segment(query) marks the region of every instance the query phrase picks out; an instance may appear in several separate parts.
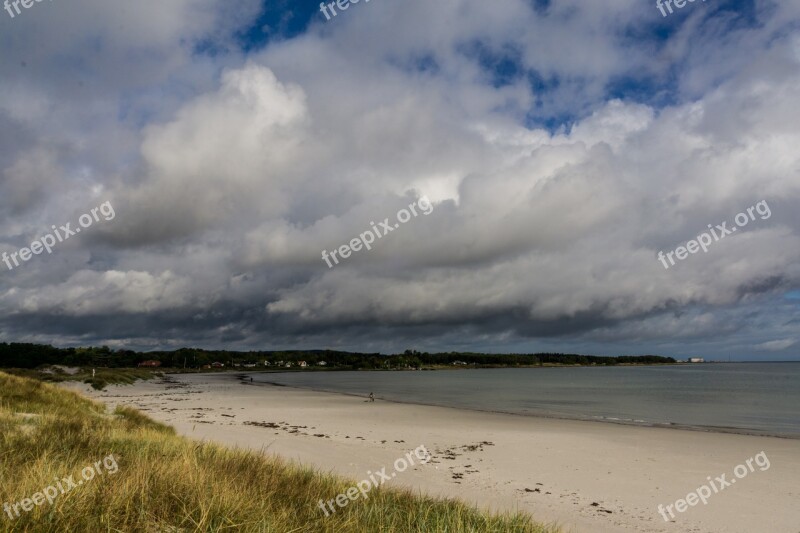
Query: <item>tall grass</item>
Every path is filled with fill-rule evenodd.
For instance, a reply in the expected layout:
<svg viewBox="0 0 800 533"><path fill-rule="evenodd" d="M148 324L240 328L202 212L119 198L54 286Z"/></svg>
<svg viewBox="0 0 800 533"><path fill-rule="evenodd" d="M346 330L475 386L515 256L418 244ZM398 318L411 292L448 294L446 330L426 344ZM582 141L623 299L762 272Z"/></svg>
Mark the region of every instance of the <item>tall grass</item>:
<svg viewBox="0 0 800 533"><path fill-rule="evenodd" d="M557 530L535 524L526 514L488 515L457 501L430 498L395 489L378 488L326 518L318 506L319 499L331 499L355 484L350 481L288 463L274 457L192 441L175 435L174 431L127 407L109 414L104 406L73 393L39 381L0 373L0 504L18 502L71 475L80 480L80 471L113 453L119 468L113 475L108 471L56 498L51 506L47 502L20 516L0 515L0 531L39 532L188 532L213 531L274 532L552 532Z"/></svg>
<svg viewBox="0 0 800 533"><path fill-rule="evenodd" d="M134 368L96 368L93 373L91 368L80 368L73 374L69 374L56 367L41 369L5 369L6 373L22 377L26 377L51 382L80 381L89 384L96 390L103 390L107 385L114 384L128 385L140 380L148 380L162 375L162 372L148 369Z"/></svg>

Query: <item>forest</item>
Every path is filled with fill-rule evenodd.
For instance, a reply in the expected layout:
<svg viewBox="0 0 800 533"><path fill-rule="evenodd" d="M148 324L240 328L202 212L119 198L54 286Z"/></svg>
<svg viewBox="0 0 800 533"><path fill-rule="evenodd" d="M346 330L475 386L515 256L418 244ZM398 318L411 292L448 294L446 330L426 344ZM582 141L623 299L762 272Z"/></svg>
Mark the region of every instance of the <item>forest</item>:
<svg viewBox="0 0 800 533"><path fill-rule="evenodd" d="M311 369L320 370L383 369L412 369L447 366L488 367L511 367L545 365L609 365L632 364L670 364L676 362L674 358L654 355L622 356L601 356L553 353L513 354L464 353L460 352L432 353L407 350L399 354L357 353L329 350L249 351L208 350L191 348L183 348L171 351L141 352L121 349L113 350L106 346L98 347L59 348L48 345L24 343L0 343L0 368L35 368L45 365L61 365L83 367L132 368L144 361L159 361L164 368L177 369L198 369L214 363L223 363L226 368L254 364L263 369L290 364L294 368L303 360Z"/></svg>

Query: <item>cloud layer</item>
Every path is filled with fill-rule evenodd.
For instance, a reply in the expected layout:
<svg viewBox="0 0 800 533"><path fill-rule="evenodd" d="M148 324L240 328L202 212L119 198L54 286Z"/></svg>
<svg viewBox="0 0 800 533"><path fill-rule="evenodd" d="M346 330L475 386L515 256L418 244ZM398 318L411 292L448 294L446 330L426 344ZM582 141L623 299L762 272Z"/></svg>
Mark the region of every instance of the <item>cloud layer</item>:
<svg viewBox="0 0 800 533"><path fill-rule="evenodd" d="M304 32L257 47L243 46L238 36L260 15L255 1L236 8L209 0L120 10L95 1L44 4L2 24L7 45L0 69L4 99L0 106L0 252L11 253L104 200L113 202L117 217L48 255L39 256L0 277L0 333L4 339L142 347L196 346L241 348L330 347L356 350L445 349L590 352L785 358L795 356L800 310L789 294L800 286L800 127L800 32L800 7L763 2L693 7L666 23L657 10L626 0L591 4L567 0L531 5L520 0L369 3L329 21L315 13ZM435 210L410 222L330 270L320 252L335 249L425 194ZM666 270L656 255L674 249L764 199L772 214Z"/></svg>

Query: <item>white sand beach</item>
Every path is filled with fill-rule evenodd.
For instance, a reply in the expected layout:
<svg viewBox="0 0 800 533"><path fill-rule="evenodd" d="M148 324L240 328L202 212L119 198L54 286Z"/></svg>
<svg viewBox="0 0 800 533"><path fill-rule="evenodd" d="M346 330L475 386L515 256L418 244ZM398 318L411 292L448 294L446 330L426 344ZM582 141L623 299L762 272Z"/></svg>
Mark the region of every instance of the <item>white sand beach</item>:
<svg viewBox="0 0 800 533"><path fill-rule="evenodd" d="M376 401L370 404L366 398L239 382L233 374L170 375L167 381L140 382L132 386L111 386L105 392L87 391L86 385L68 386L111 405L121 404L136 407L188 437L259 450L359 480L384 467L391 469L394 461L422 444L434 455L431 462L400 473L390 483L434 495L456 497L490 510L524 510L543 522L557 522L567 531L582 533L606 532L797 533L800 529L800 441L768 437L627 426L605 423L548 419ZM665 523L656 507L671 504L724 473L730 481L736 466L764 451L771 465L763 472L759 467L720 492ZM336 497L320 494L321 500Z"/></svg>

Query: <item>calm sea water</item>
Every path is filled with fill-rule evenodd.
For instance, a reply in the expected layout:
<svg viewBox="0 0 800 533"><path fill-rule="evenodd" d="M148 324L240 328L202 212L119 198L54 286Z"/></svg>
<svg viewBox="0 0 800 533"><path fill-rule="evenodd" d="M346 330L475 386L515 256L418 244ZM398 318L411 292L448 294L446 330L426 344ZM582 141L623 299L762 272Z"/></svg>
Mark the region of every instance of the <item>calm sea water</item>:
<svg viewBox="0 0 800 533"><path fill-rule="evenodd" d="M800 363L735 363L640 367L598 367L462 370L454 371L273 373L252 375L256 381L365 396L370 392L386 400L539 416L601 420L612 422L651 425L668 425L775 435L800 438Z"/></svg>

